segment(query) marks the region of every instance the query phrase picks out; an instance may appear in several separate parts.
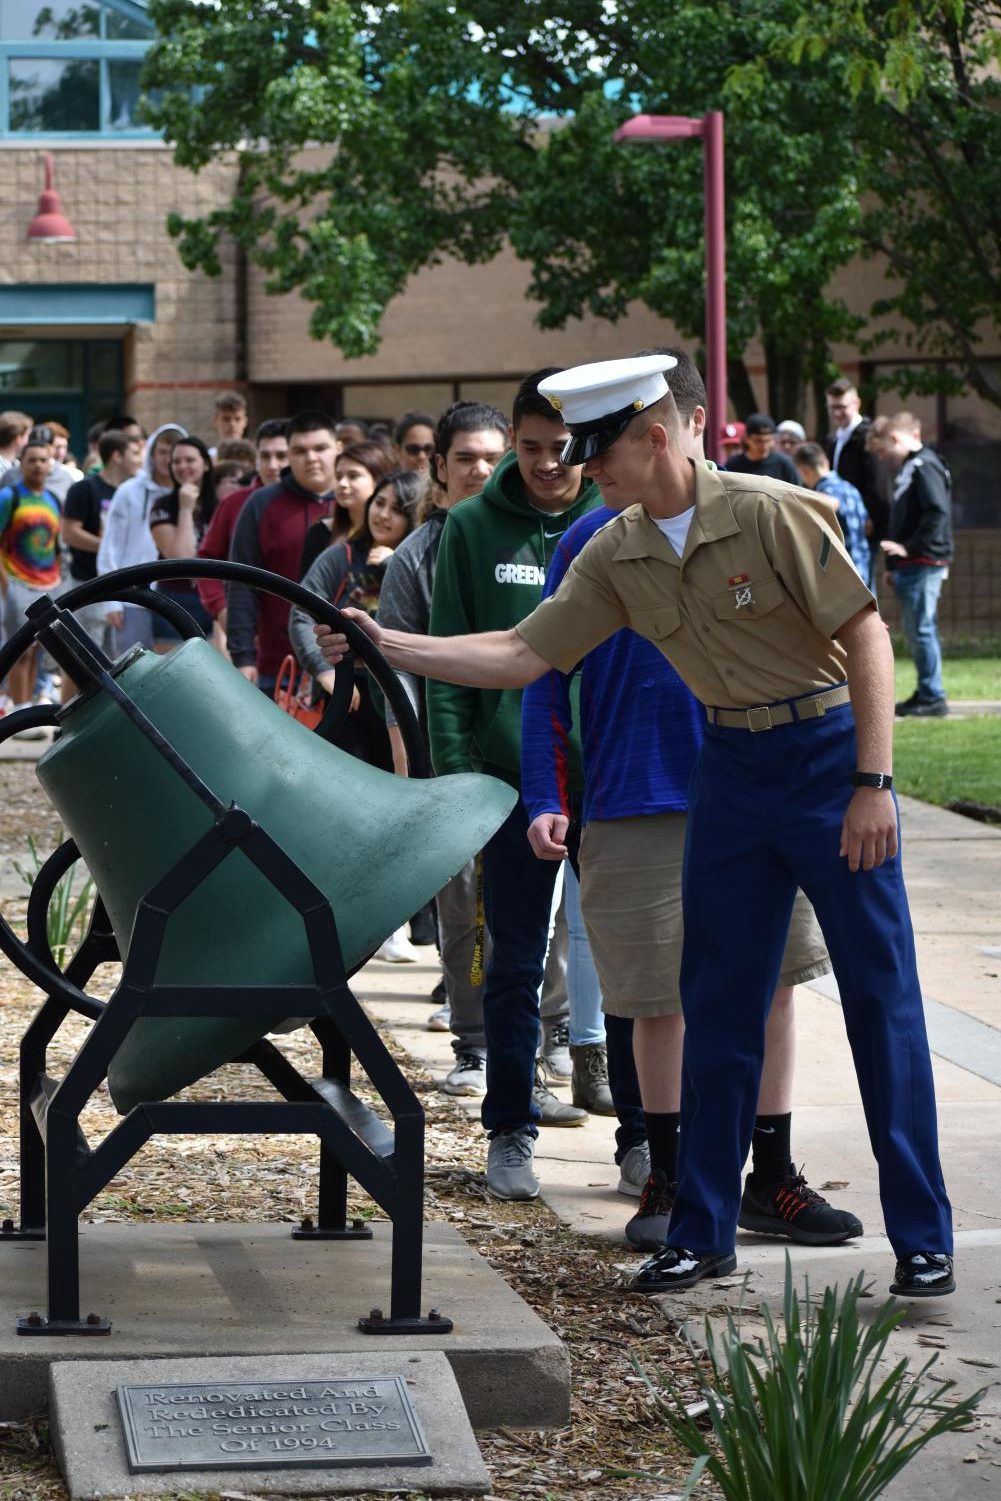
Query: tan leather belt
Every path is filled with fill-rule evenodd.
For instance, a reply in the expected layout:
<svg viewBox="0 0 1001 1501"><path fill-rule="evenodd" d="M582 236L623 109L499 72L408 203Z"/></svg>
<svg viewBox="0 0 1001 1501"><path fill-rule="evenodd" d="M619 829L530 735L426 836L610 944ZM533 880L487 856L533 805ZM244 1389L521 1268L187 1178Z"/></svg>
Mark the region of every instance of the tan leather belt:
<svg viewBox="0 0 1001 1501"><path fill-rule="evenodd" d="M745 710L731 710L706 706L707 717L710 723L718 726L760 732L796 721L820 718L830 709L849 702L850 696L848 685L844 684L832 689L778 704L753 707Z"/></svg>

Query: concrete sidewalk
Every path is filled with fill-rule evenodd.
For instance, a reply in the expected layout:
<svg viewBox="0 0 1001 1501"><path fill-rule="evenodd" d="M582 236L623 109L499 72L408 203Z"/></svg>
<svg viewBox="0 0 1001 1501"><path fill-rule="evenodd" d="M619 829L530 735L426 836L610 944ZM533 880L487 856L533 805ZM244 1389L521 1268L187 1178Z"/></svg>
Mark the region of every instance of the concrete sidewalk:
<svg viewBox="0 0 1001 1501"><path fill-rule="evenodd" d="M984 1482L1001 1493L1001 1100L1001 831L908 799L901 799L905 870L910 893L937 1085L943 1165L955 1212L958 1294L911 1305L888 1350L891 1361L906 1356L916 1368L936 1353L936 1374L953 1379L962 1394L988 1385L975 1431L945 1436L916 1458L884 1494L893 1501L985 1494ZM789 1248L798 1284L808 1277L812 1288L849 1280L864 1268L876 1309L885 1298L895 1259L883 1232L875 1172L834 984L823 980L797 991L798 1052L793 1129L794 1154L812 1184L861 1217L866 1238L835 1249ZM630 1270L641 1260L623 1243L622 1229L637 1203L615 1193L618 1176L612 1159L614 1121L591 1117L584 1128L542 1130L536 1155L544 1200L568 1225L623 1246L622 1265ZM427 997L437 977L437 965L390 966L372 963L360 976L356 988L405 1049L441 1076L451 1064L450 1036L426 1031ZM750 1275L744 1303L780 1306L787 1244L740 1234L738 1248L740 1275L669 1300L670 1311L700 1330L704 1315L739 1306L745 1271Z"/></svg>

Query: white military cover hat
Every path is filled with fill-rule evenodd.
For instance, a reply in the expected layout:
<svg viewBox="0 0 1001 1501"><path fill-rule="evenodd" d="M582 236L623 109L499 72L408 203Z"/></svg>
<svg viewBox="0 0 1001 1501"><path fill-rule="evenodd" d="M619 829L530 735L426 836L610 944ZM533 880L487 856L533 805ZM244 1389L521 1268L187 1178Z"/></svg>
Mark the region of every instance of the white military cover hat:
<svg viewBox="0 0 1001 1501"><path fill-rule="evenodd" d="M592 363L571 368L541 380L537 389L562 416L572 436L560 456L565 465L579 465L608 449L637 415L665 395L669 388L663 372L676 366L677 360L671 355L651 355Z"/></svg>

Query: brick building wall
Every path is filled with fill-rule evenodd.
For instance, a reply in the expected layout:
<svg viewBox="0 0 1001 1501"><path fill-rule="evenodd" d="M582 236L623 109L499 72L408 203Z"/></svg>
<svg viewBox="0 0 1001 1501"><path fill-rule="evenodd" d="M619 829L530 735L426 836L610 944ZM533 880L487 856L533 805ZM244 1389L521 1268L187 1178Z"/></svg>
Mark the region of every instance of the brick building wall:
<svg viewBox="0 0 1001 1501"><path fill-rule="evenodd" d="M213 396L220 389L242 384L242 333L233 251L228 252L220 279L186 271L163 225L168 212L206 212L231 195L236 168L222 160L196 176L175 167L171 151L161 146L52 146L55 186L78 237L74 244L36 244L26 240L27 228L35 214L42 185L42 148L6 144L0 151L0 286L27 288L40 284L152 284L155 294L156 322L127 326L88 325L83 302L80 324L0 326L0 338L120 337L124 345L125 404L147 428L170 417L202 435L210 434Z"/></svg>
<svg viewBox="0 0 1001 1501"><path fill-rule="evenodd" d="M375 398L374 387L383 383L400 386L469 381L476 384L516 382L534 368L619 357L641 346L682 342L675 326L638 305L616 325L586 315L562 330L541 330L535 321L537 307L528 296L529 268L508 249L488 265L468 266L452 259L420 272L386 310L380 348L375 355L349 360L331 346L308 337L309 307L298 295L271 297L264 292L264 274L251 270L248 299L248 372L251 383L337 382Z"/></svg>

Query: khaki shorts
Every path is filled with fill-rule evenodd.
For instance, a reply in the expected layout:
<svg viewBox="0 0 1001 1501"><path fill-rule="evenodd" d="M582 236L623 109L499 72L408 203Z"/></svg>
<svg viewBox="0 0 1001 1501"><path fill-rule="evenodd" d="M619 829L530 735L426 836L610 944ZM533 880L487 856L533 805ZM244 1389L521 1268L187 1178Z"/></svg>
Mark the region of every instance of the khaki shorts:
<svg viewBox="0 0 1001 1501"><path fill-rule="evenodd" d="M675 1014L681 1010L679 981L683 938L682 907L682 869L686 821L684 812L590 822L583 831L580 852L582 913L602 991L604 1012L620 1017L642 1017ZM797 893L779 984L790 987L829 972L831 966L814 912L802 892Z"/></svg>

